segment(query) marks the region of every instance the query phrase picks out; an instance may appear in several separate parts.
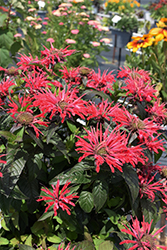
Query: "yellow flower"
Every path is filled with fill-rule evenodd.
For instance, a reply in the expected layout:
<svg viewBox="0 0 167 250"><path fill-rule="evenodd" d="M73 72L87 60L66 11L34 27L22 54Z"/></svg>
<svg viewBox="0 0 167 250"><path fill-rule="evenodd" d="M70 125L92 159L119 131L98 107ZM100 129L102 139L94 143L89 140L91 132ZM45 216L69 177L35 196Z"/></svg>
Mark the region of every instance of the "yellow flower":
<svg viewBox="0 0 167 250"><path fill-rule="evenodd" d="M133 9L134 6L132 2L130 5Z"/></svg>
<svg viewBox="0 0 167 250"><path fill-rule="evenodd" d="M163 28L154 28L149 31L149 33L151 36L155 36L155 42L157 43L162 40L164 39L164 41L167 41L167 26Z"/></svg>
<svg viewBox="0 0 167 250"><path fill-rule="evenodd" d="M135 52L140 48L145 48L152 45L154 41L154 38L152 37L148 34L146 35L141 36L143 37L138 36L136 37L132 37L133 41L129 42L127 45L128 49L133 49L133 52Z"/></svg>
<svg viewBox="0 0 167 250"><path fill-rule="evenodd" d="M105 2L105 7L109 6L108 5L108 2Z"/></svg>

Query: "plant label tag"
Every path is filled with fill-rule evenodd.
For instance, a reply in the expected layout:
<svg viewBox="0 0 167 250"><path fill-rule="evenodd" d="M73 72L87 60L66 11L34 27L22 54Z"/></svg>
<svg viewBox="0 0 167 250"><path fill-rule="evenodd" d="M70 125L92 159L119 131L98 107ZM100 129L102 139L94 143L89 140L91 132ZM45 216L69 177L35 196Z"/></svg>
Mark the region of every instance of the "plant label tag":
<svg viewBox="0 0 167 250"><path fill-rule="evenodd" d="M116 23L120 20L121 20L121 17L117 15L115 15L112 19L113 22Z"/></svg>

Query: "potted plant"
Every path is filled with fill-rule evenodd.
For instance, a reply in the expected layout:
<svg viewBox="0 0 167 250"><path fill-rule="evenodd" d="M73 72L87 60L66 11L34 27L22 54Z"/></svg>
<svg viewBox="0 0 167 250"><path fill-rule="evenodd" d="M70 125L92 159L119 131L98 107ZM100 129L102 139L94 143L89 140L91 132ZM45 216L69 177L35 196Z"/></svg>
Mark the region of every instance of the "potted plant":
<svg viewBox="0 0 167 250"><path fill-rule="evenodd" d="M167 17L167 0L161 0L157 1L153 3L151 3L148 7L149 12L150 10L151 16L152 18L159 21L162 17L163 18Z"/></svg>
<svg viewBox="0 0 167 250"><path fill-rule="evenodd" d="M110 12L125 13L134 13L136 8L140 6L140 3L135 0L109 0L105 2L105 11L106 13Z"/></svg>
<svg viewBox="0 0 167 250"><path fill-rule="evenodd" d="M115 17L110 20L111 27L110 30L112 31L112 35L113 43L114 45L115 43L116 47L122 48L122 47L126 46L126 44L130 41L132 34L133 31L137 31L138 27L139 27L139 23L137 19L134 15L130 14L132 15L122 14L124 15L119 15L113 16ZM117 17L118 22L115 23L114 21Z"/></svg>

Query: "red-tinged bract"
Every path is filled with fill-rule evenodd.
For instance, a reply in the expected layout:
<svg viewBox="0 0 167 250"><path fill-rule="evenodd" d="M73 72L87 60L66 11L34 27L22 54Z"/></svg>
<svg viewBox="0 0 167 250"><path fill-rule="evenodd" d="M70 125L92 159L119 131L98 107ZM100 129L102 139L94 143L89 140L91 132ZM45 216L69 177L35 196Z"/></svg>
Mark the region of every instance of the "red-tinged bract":
<svg viewBox="0 0 167 250"><path fill-rule="evenodd" d="M80 197L75 194L77 193L69 194L71 192L69 188L67 187L72 183L69 181L67 181L61 190L60 192L59 188L60 190L60 182L58 179L56 186L52 185L53 191L51 191L47 188L40 189L48 195L46 196L41 195L41 199L40 197L37 201L46 201L47 208L46 206L45 212L47 212L50 207L53 206L54 214L54 216L57 216L57 211L60 207L63 211L66 211L69 216L71 214L70 210L72 210L66 205L70 205L75 206L75 205L71 200L78 198Z"/></svg>

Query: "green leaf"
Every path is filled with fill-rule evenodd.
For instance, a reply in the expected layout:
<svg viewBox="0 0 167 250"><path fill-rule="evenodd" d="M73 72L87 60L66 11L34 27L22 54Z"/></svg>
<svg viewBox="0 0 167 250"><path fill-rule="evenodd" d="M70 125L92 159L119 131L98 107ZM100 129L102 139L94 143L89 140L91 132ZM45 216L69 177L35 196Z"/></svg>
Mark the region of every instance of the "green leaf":
<svg viewBox="0 0 167 250"><path fill-rule="evenodd" d="M112 250L114 245L113 246L113 242L112 242L108 240L100 244L98 250Z"/></svg>
<svg viewBox="0 0 167 250"><path fill-rule="evenodd" d="M156 163L162 155L163 151L159 149L158 150L158 154L154 152L154 163Z"/></svg>
<svg viewBox="0 0 167 250"><path fill-rule="evenodd" d="M50 211L45 213L38 219L38 221L42 221L54 215L54 211Z"/></svg>
<svg viewBox="0 0 167 250"><path fill-rule="evenodd" d="M94 206L94 202L92 193L91 193L87 191L82 191L79 198L79 202L80 206L86 213L90 213L92 210Z"/></svg>
<svg viewBox="0 0 167 250"><path fill-rule="evenodd" d="M0 244L3 245L7 245L9 242L9 240L3 237L0 237Z"/></svg>
<svg viewBox="0 0 167 250"><path fill-rule="evenodd" d="M156 220L157 217L158 219L157 213L157 209L153 202L152 202L148 199L142 199L140 200L142 212L144 216L145 220L146 221L150 223L152 219L155 220Z"/></svg>
<svg viewBox="0 0 167 250"><path fill-rule="evenodd" d="M133 168L133 167L129 165L125 165L125 167L123 169L123 177L129 189L131 196L132 200L132 204L133 204L138 196L139 192L139 186L138 177L136 172Z"/></svg>
<svg viewBox="0 0 167 250"><path fill-rule="evenodd" d="M55 235L51 235L53 236L48 236L47 239L49 242L56 243L61 243L62 239Z"/></svg>
<svg viewBox="0 0 167 250"><path fill-rule="evenodd" d="M36 250L32 247L27 245L23 245L19 244L18 247L19 245L19 250Z"/></svg>
<svg viewBox="0 0 167 250"><path fill-rule="evenodd" d="M76 134L77 130L78 130L74 123L72 121L68 121L68 119L66 122L68 127L72 133Z"/></svg>
<svg viewBox="0 0 167 250"><path fill-rule="evenodd" d="M10 50L12 54L13 55L14 55L22 48L21 43L22 42L14 42L11 46Z"/></svg>
<svg viewBox="0 0 167 250"><path fill-rule="evenodd" d="M93 244L94 243L89 242L91 241L85 240L81 242L78 242L80 243L76 246L75 250L82 250L80 249L87 250L95 250L95 248Z"/></svg>
<svg viewBox="0 0 167 250"><path fill-rule="evenodd" d="M97 211L98 211L102 208L105 203L107 199L108 191L108 185L106 181L102 180L96 180L94 184L94 186L92 192L95 206L96 210Z"/></svg>
<svg viewBox="0 0 167 250"><path fill-rule="evenodd" d="M7 29L3 30L0 30L0 48L3 48L8 50L8 54L10 49L10 48L13 42L13 36L12 32L11 32ZM1 52L0 55L2 56Z"/></svg>
<svg viewBox="0 0 167 250"><path fill-rule="evenodd" d="M100 93L100 91L92 90L86 90L82 93L84 94L96 96L98 96L105 100L109 99L107 100L110 102L112 102L112 100L110 96L106 94L101 91Z"/></svg>
<svg viewBox="0 0 167 250"><path fill-rule="evenodd" d="M1 12L0 17L0 27L3 27L4 26L4 22L8 15L6 13L2 14Z"/></svg>
<svg viewBox="0 0 167 250"><path fill-rule="evenodd" d="M107 214L109 217L112 223L116 225L119 223L120 215L115 212L112 210L108 209L104 209Z"/></svg>

